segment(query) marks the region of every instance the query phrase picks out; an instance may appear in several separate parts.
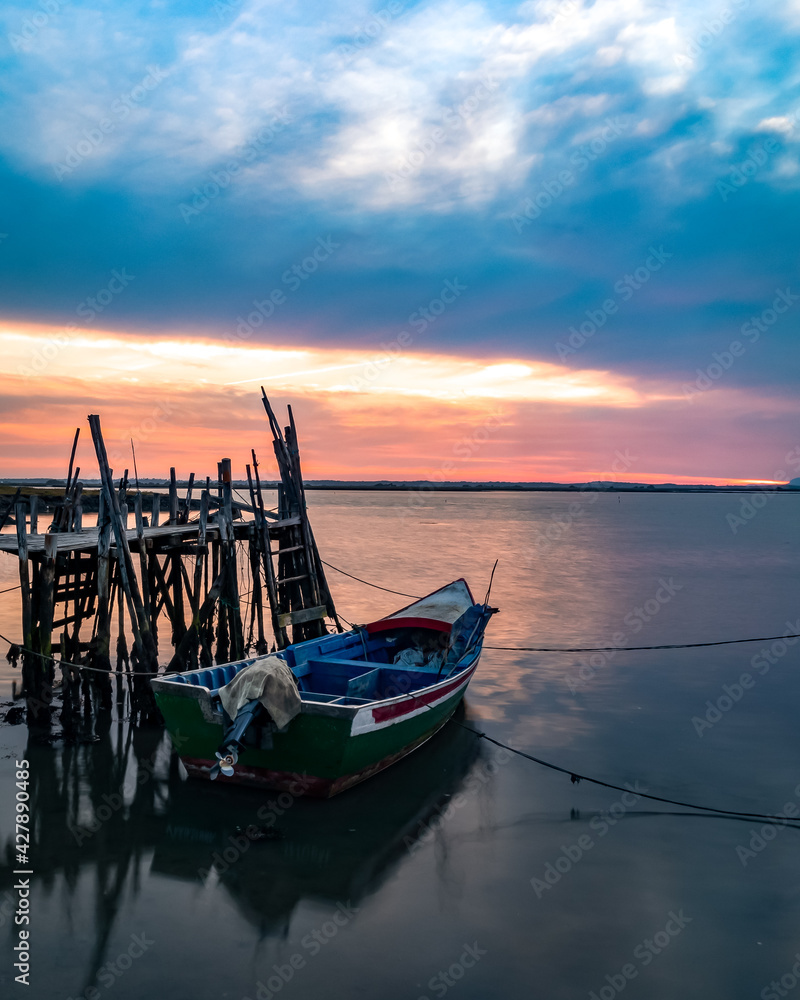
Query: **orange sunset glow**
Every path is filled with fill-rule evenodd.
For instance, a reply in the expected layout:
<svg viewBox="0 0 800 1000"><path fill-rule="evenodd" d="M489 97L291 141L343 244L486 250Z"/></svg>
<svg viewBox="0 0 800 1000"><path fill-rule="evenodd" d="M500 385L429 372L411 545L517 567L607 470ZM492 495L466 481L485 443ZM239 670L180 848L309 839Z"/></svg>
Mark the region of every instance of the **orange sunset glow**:
<svg viewBox="0 0 800 1000"><path fill-rule="evenodd" d="M726 439L729 412L742 404L742 392L720 390L687 403L680 385L553 363L421 353L410 348L392 352L319 347L267 347L207 338L79 330L65 334L57 328L6 323L0 329L0 347L6 362L6 407L2 422L3 466L8 476L62 476L72 426L83 426L87 412L100 412L112 464L119 470L132 465L131 438L141 476L164 477L174 463L180 476L212 470L219 457L230 456L242 476L250 447L265 441L266 428L259 397L261 384L279 404L292 403L299 421L307 479L579 482L602 479L624 482L742 484L769 482L730 474L745 471L746 439L739 470L723 448L710 469L684 445L699 414ZM78 456L85 477L92 478L95 460L86 439Z"/></svg>

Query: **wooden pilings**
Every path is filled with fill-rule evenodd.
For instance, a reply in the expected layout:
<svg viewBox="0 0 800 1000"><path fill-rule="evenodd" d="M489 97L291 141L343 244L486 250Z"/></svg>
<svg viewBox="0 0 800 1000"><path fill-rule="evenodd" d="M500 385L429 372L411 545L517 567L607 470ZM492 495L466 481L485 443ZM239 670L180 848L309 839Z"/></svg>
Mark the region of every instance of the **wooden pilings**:
<svg viewBox="0 0 800 1000"><path fill-rule="evenodd" d="M119 500L113 488L112 476L101 431L99 416L90 414L89 421L101 476L105 498L108 508L118 553L117 560L120 576L120 583L125 593L133 632L138 654L138 662L145 672L155 672L158 666L157 653L143 604L138 582L133 567L127 536L126 526L123 528Z"/></svg>
<svg viewBox="0 0 800 1000"><path fill-rule="evenodd" d="M63 712L91 714L94 704L111 704L110 674L116 661L119 699L127 676L131 691L152 698L146 677L159 671L158 623L163 613L169 618L174 654L160 657L167 670L184 670L229 661L327 633L327 618L341 631L308 518L294 417L289 410L289 425L282 431L264 394L280 476L278 511L268 510L255 450L246 468L249 503L234 489L231 459L220 460L215 491L209 478L194 501L195 474L190 475L185 497L179 498L175 467L170 468L166 522L159 525L162 493L155 492L149 519L145 516L142 492L129 484L127 469L115 484L97 414L88 418L102 483L96 527L82 532L83 489L76 460L79 431L73 440L65 491L47 535L38 534L38 498L22 499L18 490L13 506L0 511L0 527L13 512L17 528L13 548L6 533L0 537L0 550L15 552L19 559L23 685L31 720L49 719L54 682L53 635L58 635L64 687ZM91 626L91 642L81 638L82 626ZM134 527L128 528L128 505L132 507ZM112 642L116 637L116 657L112 660Z"/></svg>

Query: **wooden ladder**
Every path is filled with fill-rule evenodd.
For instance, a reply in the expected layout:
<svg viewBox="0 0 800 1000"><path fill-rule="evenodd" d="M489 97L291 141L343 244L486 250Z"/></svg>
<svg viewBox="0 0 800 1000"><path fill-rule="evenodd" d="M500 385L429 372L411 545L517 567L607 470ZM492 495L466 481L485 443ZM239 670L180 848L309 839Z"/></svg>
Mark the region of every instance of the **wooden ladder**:
<svg viewBox="0 0 800 1000"><path fill-rule="evenodd" d="M273 444L281 479L278 489L278 507L277 518L260 509L262 549L274 631L279 649L289 644L287 628L292 627L291 643L326 635L328 630L324 619L332 619L338 631L342 630L327 583L324 571L308 517L294 418L289 406L289 425L282 430L262 388L262 397L273 435ZM257 464L253 453L257 492L260 498L260 486Z"/></svg>

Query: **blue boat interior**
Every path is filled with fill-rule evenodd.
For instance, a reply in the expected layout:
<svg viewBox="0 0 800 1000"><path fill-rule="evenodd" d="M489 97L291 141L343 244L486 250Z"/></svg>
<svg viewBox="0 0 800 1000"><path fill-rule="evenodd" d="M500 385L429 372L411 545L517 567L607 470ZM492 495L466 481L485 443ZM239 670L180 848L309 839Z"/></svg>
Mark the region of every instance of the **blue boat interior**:
<svg viewBox="0 0 800 1000"><path fill-rule="evenodd" d="M483 606L476 605L468 610L453 626L452 633L431 629L403 627L371 635L361 629L308 641L287 647L281 654L294 674L304 701L355 705L384 700L421 689L460 670L465 664L461 662L470 644L479 645L485 623ZM213 693L226 684L241 670L255 662L255 657L245 660L172 676L170 681L205 687Z"/></svg>

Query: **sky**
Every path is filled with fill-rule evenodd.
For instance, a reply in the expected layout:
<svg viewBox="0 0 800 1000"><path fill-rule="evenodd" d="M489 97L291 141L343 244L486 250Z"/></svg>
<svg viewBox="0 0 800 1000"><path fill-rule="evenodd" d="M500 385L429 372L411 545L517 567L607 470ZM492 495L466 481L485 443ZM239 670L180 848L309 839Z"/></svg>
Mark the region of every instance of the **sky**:
<svg viewBox="0 0 800 1000"><path fill-rule="evenodd" d="M209 0L120 4L54 0L21 1L0 10L0 476L64 476L74 427L82 426L81 465L87 478L97 473L85 416L99 412L115 472L129 465L133 438L140 475L207 475L224 455L241 476L251 448L271 452L259 386L282 412L293 405L307 478L720 483L784 481L800 475L798 378L800 303L800 0L684 4L641 0L537 0L526 2Z"/></svg>

